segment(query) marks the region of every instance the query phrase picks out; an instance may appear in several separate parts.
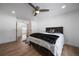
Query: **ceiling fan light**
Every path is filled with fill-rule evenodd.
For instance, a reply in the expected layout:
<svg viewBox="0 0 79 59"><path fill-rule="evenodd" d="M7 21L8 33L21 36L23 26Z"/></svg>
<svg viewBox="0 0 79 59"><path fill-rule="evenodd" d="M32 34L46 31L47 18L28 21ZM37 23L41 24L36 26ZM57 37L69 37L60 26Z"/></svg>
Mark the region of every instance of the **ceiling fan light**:
<svg viewBox="0 0 79 59"><path fill-rule="evenodd" d="M39 13L39 11L36 11L36 13Z"/></svg>

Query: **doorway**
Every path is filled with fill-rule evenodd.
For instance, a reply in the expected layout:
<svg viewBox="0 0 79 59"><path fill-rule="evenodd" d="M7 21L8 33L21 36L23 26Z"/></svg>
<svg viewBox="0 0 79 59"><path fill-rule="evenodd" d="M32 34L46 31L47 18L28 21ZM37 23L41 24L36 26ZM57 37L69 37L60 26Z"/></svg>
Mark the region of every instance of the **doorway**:
<svg viewBox="0 0 79 59"><path fill-rule="evenodd" d="M16 24L16 41L18 42L23 41L27 39L27 23L22 21L17 21Z"/></svg>

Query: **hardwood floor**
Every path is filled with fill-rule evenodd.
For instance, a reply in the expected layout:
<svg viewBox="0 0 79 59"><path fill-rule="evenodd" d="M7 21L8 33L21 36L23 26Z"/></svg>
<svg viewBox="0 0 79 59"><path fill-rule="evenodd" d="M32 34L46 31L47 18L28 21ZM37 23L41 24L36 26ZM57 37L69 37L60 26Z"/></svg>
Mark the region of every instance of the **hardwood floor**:
<svg viewBox="0 0 79 59"><path fill-rule="evenodd" d="M63 56L79 56L79 48L68 45L65 45L62 53Z"/></svg>
<svg viewBox="0 0 79 59"><path fill-rule="evenodd" d="M41 54L32 47L31 47L27 44L26 44L23 42L13 42L9 43L0 45L0 56L41 56ZM79 56L79 48L74 47L67 45L65 45L62 53L62 56Z"/></svg>

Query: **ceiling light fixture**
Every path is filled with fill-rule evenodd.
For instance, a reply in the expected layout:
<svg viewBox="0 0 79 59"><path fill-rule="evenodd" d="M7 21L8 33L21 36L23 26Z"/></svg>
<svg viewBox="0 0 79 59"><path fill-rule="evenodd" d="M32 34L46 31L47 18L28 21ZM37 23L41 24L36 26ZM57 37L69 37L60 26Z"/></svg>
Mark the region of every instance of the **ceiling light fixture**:
<svg viewBox="0 0 79 59"><path fill-rule="evenodd" d="M39 13L39 11L36 11L36 13Z"/></svg>
<svg viewBox="0 0 79 59"><path fill-rule="evenodd" d="M10 12L13 14L15 14L15 11Z"/></svg>
<svg viewBox="0 0 79 59"><path fill-rule="evenodd" d="M63 5L62 7L63 9L66 8L66 5Z"/></svg>

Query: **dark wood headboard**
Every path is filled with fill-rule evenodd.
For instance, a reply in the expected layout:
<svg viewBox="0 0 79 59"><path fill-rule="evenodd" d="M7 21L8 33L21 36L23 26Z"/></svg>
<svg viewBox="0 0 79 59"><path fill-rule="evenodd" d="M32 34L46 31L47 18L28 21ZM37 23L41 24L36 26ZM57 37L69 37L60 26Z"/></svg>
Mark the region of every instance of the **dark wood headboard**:
<svg viewBox="0 0 79 59"><path fill-rule="evenodd" d="M51 33L62 33L63 35L63 27L46 27L46 32Z"/></svg>

